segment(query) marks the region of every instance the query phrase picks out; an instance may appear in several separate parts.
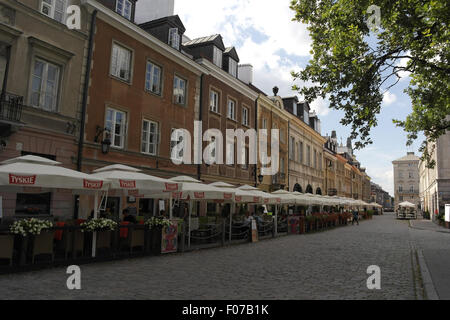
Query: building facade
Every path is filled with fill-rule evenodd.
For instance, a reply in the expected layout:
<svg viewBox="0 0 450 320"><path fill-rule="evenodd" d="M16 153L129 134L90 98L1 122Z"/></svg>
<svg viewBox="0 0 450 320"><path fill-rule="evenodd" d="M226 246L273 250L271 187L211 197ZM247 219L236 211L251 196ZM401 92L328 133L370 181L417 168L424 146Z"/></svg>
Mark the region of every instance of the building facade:
<svg viewBox="0 0 450 320"><path fill-rule="evenodd" d="M200 95L201 75L209 72L194 61L182 51L181 38L185 30L178 16L163 17L157 20L137 26L133 21L134 13L114 12L107 1L89 1L90 10L97 10L96 29L86 117L82 167L83 171L88 172L98 168L117 163L137 168L148 174L166 178L184 175L198 177L198 167L192 162L176 165L171 158L183 161L185 154L173 152L175 146L184 139L190 140L193 147L194 121L200 117ZM152 199L139 199L132 201L121 195L109 196L107 206L114 218L118 218L125 207L135 207L138 213L154 211ZM172 142L172 133L177 129L185 129L191 136L180 136ZM88 213L90 206L85 203L80 208L80 216L85 217ZM105 153L103 147L108 143L109 150Z"/></svg>
<svg viewBox="0 0 450 320"><path fill-rule="evenodd" d="M237 137L230 141L227 140L227 130L241 130L245 132L256 127L256 110L255 105L259 94L238 78L238 68L239 58L234 48L225 48L220 34L188 41L183 43L185 49L199 65L208 70L208 74L203 75L201 86L202 90L200 119L204 131L211 129L219 131L219 136L213 135L203 142L203 151L213 143L215 163L209 165L205 163L201 165L201 180L207 183L222 181L234 185L256 185L256 165L249 164L250 152L256 152L249 138L246 138L242 149L238 150ZM238 154L245 157L245 161L238 161ZM228 144L234 144L235 147L229 149ZM221 134L223 141L218 140Z"/></svg>
<svg viewBox="0 0 450 320"><path fill-rule="evenodd" d="M287 164L288 154L288 138L289 118L283 107L283 101L279 95L278 97L276 88L274 88L274 96L269 97L260 92L257 102L258 116L258 130L263 129L267 130L268 136L267 152L269 157L272 155L270 142L272 138L271 129L279 129L279 168L278 173L272 176L270 175L261 175L261 163L258 161L258 179L262 176L263 180L257 182L259 183L258 187L263 191L272 192L282 189L286 189L288 186L288 168Z"/></svg>
<svg viewBox="0 0 450 320"><path fill-rule="evenodd" d="M396 160L392 162L394 170L394 181L395 199L394 208L397 210L399 203L406 201L414 204L418 206L420 205L419 192L419 183L420 179L419 174L419 166L420 158L415 155L414 152L408 152L406 156Z"/></svg>
<svg viewBox="0 0 450 320"><path fill-rule="evenodd" d="M24 155L36 155L58 161L65 167L76 169L77 147L77 138L80 129L79 120L84 80L83 75L85 68L85 53L88 36L87 26L89 19L86 11L82 9L81 30L69 30L65 23L66 16L65 9L70 4L80 4L79 1L59 1L60 7L55 7L55 2L45 2L38 0L23 0L17 1L5 0L0 3L0 66L1 96L0 135L1 144L0 161ZM57 216L63 218L72 218L74 210L74 198L70 190L43 190L28 193L24 190L17 193L2 192L4 214L5 218L34 216L45 217Z"/></svg>
<svg viewBox="0 0 450 320"><path fill-rule="evenodd" d="M310 108L308 104L299 102L296 97L283 98L284 108L289 116L289 131L288 135L289 139L288 143L289 153L289 191L293 191L316 194L322 195L324 186L323 156L323 146L326 140L320 133L320 122L315 114L310 112Z"/></svg>
<svg viewBox="0 0 450 320"><path fill-rule="evenodd" d="M435 165L434 168L427 168L426 162L420 161L419 167L420 181L420 203L423 211L428 211L434 220L438 214L445 211L445 205L450 203L450 161L448 156L450 152L450 132L436 139L438 140L433 144L429 143L428 150L431 155L431 159L435 161Z"/></svg>

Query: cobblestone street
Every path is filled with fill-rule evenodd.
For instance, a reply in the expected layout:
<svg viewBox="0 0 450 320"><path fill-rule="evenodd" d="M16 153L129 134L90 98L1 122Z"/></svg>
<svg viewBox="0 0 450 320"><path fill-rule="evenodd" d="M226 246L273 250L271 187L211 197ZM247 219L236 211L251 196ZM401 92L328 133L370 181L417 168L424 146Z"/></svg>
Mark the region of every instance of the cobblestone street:
<svg viewBox="0 0 450 320"><path fill-rule="evenodd" d="M66 268L60 268L20 274L0 276L0 299L195 299L238 299L413 299L422 299L421 292L413 265L412 240L411 231L407 221L397 221L391 213L361 223L357 226L340 227L329 231L313 234L283 237L255 243L182 254L95 264L82 266L82 291L69 291L66 287ZM381 290L367 290L366 281L369 276L366 272L370 265L378 265L381 269Z"/></svg>

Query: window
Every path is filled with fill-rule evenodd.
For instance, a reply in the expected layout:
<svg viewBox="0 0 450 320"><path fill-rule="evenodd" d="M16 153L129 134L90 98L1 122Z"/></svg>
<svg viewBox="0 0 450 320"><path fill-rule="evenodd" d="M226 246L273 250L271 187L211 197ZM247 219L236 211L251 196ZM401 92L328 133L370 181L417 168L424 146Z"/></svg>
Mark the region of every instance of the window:
<svg viewBox="0 0 450 320"><path fill-rule="evenodd" d="M227 115L229 119L236 120L236 104L234 100L228 100L228 115Z"/></svg>
<svg viewBox="0 0 450 320"><path fill-rule="evenodd" d="M146 90L156 94L159 95L161 94L161 68L158 66L150 62L147 62L146 75L146 79L145 86Z"/></svg>
<svg viewBox="0 0 450 320"><path fill-rule="evenodd" d="M285 141L285 130L282 128L280 128L280 141L283 143L285 143L286 139Z"/></svg>
<svg viewBox="0 0 450 320"><path fill-rule="evenodd" d="M301 163L303 163L303 142L300 142L299 145L298 153L299 153L298 157L298 161Z"/></svg>
<svg viewBox="0 0 450 320"><path fill-rule="evenodd" d="M312 164L314 164L314 168L317 168L317 153L315 149L314 151L314 160L313 158L314 163Z"/></svg>
<svg viewBox="0 0 450 320"><path fill-rule="evenodd" d="M289 159L291 160L295 160L295 139L294 137L290 137L289 146Z"/></svg>
<svg viewBox="0 0 450 320"><path fill-rule="evenodd" d="M242 110L242 124L246 126L249 126L249 109L245 107L243 107Z"/></svg>
<svg viewBox="0 0 450 320"><path fill-rule="evenodd" d="M172 137L170 141L170 155L171 159L178 161L182 161L183 159L184 154L184 150L180 150L178 154L176 154L174 158L172 155L172 151L175 146L183 142L184 137L183 133L179 131L178 133L177 131L176 141L172 141ZM171 138L173 133L173 132L178 129L172 128L171 133Z"/></svg>
<svg viewBox="0 0 450 320"><path fill-rule="evenodd" d="M242 169L248 169L249 165L248 167L249 161L249 149L250 148L246 147L242 149L243 154L244 152L243 156L245 160L244 159L244 164L242 165Z"/></svg>
<svg viewBox="0 0 450 320"><path fill-rule="evenodd" d="M218 93L215 91L210 91L210 110L214 112L219 113L219 93Z"/></svg>
<svg viewBox="0 0 450 320"><path fill-rule="evenodd" d="M311 147L309 146L307 146L307 152L306 156L307 160L306 158L307 162L306 160L307 163L305 163L309 166L311 166Z"/></svg>
<svg viewBox="0 0 450 320"><path fill-rule="evenodd" d="M131 77L131 58L132 54L131 51L115 43L113 45L111 63L111 69L110 71L112 75L125 81L129 82Z"/></svg>
<svg viewBox="0 0 450 320"><path fill-rule="evenodd" d="M410 179L414 178L414 176L412 172L409 172L409 177Z"/></svg>
<svg viewBox="0 0 450 320"><path fill-rule="evenodd" d="M130 1L126 0L117 0L116 3L116 12L123 16L124 17L129 20L131 20L131 11L132 5Z"/></svg>
<svg viewBox="0 0 450 320"><path fill-rule="evenodd" d="M235 59L229 58L229 72L232 76L237 77L237 61L233 60Z"/></svg>
<svg viewBox="0 0 450 320"><path fill-rule="evenodd" d="M58 91L59 81L60 67L40 59L36 59L34 63L33 73L32 77L32 81L31 104L36 107L39 107L45 110L50 111L57 111L57 105Z"/></svg>
<svg viewBox="0 0 450 320"><path fill-rule="evenodd" d="M285 165L284 158L280 158L280 173L284 173L285 171Z"/></svg>
<svg viewBox="0 0 450 320"><path fill-rule="evenodd" d="M64 23L66 13L65 12L66 10L67 0L42 0L41 7L41 12L45 15L49 17L54 19L59 22Z"/></svg>
<svg viewBox="0 0 450 320"><path fill-rule="evenodd" d="M399 187L399 192L403 192L403 188L401 184Z"/></svg>
<svg viewBox="0 0 450 320"><path fill-rule="evenodd" d="M410 192L413 193L414 193L414 186L410 186Z"/></svg>
<svg viewBox="0 0 450 320"><path fill-rule="evenodd" d="M263 118L262 123L262 129L267 129L267 119L265 118Z"/></svg>
<svg viewBox="0 0 450 320"><path fill-rule="evenodd" d="M222 54L223 54L221 50L215 46L214 45L213 54L213 63L217 66L221 68L222 68Z"/></svg>
<svg viewBox="0 0 450 320"><path fill-rule="evenodd" d="M18 193L16 199L16 204L15 215L50 215L51 203L51 193L29 194L28 193L24 194Z"/></svg>
<svg viewBox="0 0 450 320"><path fill-rule="evenodd" d="M296 115L298 114L297 107L297 105L294 101L293 108L293 114Z"/></svg>
<svg viewBox="0 0 450 320"><path fill-rule="evenodd" d="M159 128L158 123L152 121L146 120L143 121L142 136L142 144L141 149L142 153L145 153L151 155L157 155L158 151L159 137Z"/></svg>
<svg viewBox="0 0 450 320"><path fill-rule="evenodd" d="M178 32L178 28L170 28L169 31L169 35L168 44L172 47L177 50L179 50L180 42L180 36Z"/></svg>
<svg viewBox="0 0 450 320"><path fill-rule="evenodd" d="M106 113L106 120L105 129L109 132L111 140L111 146L119 148L124 148L125 141L126 127L126 113L111 108L107 108Z"/></svg>
<svg viewBox="0 0 450 320"><path fill-rule="evenodd" d="M175 75L174 80L174 88L173 93L175 101L175 103L182 105L184 105L186 101L186 80L182 79Z"/></svg>

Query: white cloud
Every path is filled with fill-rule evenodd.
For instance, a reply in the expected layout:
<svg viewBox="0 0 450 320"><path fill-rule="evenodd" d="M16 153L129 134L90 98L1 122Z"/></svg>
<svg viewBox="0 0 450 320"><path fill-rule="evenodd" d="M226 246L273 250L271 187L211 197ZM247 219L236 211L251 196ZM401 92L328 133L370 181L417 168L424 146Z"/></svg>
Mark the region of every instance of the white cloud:
<svg viewBox="0 0 450 320"><path fill-rule="evenodd" d="M383 102L386 106L388 106L392 104L397 101L397 96L395 94L391 93L388 91L387 91L384 93Z"/></svg>
<svg viewBox="0 0 450 320"><path fill-rule="evenodd" d="M235 46L242 63L251 63L254 68L254 84L259 87L268 94L271 94L273 86L279 86L281 96L291 96L295 94L291 88L294 83L290 72L302 69L298 63L299 57L308 57L311 46L311 40L305 25L297 22L293 22L294 12L289 8L290 0L275 1L271 0L231 0L227 1L197 0L175 0L175 14L179 15L187 30L185 34L192 39L219 33L223 38L226 46ZM145 12L152 10L150 1L138 1L137 22L145 21ZM318 110L322 112L322 104L318 102Z"/></svg>

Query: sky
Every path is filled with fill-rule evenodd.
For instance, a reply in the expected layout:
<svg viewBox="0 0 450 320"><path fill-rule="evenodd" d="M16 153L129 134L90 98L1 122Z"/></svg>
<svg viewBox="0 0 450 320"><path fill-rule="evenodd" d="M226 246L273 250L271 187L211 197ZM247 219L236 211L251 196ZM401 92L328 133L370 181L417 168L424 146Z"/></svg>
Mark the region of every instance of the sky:
<svg viewBox="0 0 450 320"><path fill-rule="evenodd" d="M192 39L215 34L221 34L226 47L235 46L240 59L240 64L251 63L255 71L253 84L272 96L272 87L277 86L281 97L296 95L302 99L296 92L292 91L293 79L290 71L298 71L305 67L311 57L310 52L311 41L306 25L292 21L294 13L289 7L290 0L175 0L175 14L179 15L186 29L185 35ZM409 98L403 91L409 85L409 79L406 73L399 83L385 94L382 111L378 116L378 126L371 131L373 143L364 149L355 151L357 159L366 170L373 182L380 185L393 196L393 160L403 157L408 152L415 152L417 156L420 140L410 147L406 147L406 133L392 123L392 119L404 120L411 111L411 103ZM340 124L343 112L330 109L326 100L317 100L312 103L312 109L318 113L321 120L322 135L331 135L332 129L337 131L338 140L345 143L352 129ZM146 21L146 15L152 8L152 0L142 0L137 2L136 22L140 23Z"/></svg>

